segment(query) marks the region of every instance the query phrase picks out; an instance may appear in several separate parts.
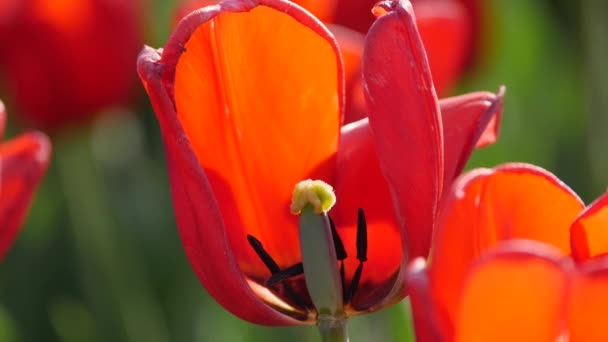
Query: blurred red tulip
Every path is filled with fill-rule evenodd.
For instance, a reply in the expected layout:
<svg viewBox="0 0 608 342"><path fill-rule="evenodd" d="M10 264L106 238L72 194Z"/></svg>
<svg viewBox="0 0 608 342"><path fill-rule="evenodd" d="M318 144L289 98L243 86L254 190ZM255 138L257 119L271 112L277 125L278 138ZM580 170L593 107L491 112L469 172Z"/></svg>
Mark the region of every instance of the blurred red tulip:
<svg viewBox="0 0 608 342"><path fill-rule="evenodd" d="M476 53L479 38L481 5L479 0L413 0L419 31L427 52L435 86L437 91L440 96L448 94L466 67ZM309 10L323 21L344 27L365 34L374 22L374 17L371 10L378 0L330 0L326 1L312 0L293 0Z"/></svg>
<svg viewBox="0 0 608 342"><path fill-rule="evenodd" d="M555 176L540 168L524 164L508 164L491 170L485 169L474 170L461 177L447 196L439 222L431 265L427 270L423 260L416 260L409 268L409 285L418 341L553 341L568 335L572 341L605 341L608 337L606 330L598 319L608 303L608 192L585 210L581 200ZM579 263L575 270L570 255Z"/></svg>
<svg viewBox="0 0 608 342"><path fill-rule="evenodd" d="M276 325L313 324L317 318L301 275L275 285L265 285L269 277L301 261L296 217L289 214L289 204L294 184L308 178L321 179L334 186L338 200L330 214L347 251L357 245L357 208L365 209L368 226L367 260L355 296L346 301L344 310L348 316L375 310L403 299L404 267L410 257L427 255L443 184L449 184L461 170L474 147L495 141L503 95L481 92L438 101L409 1L386 1L378 7L379 18L366 38L362 71L370 117L345 126L340 123L344 108L344 71L340 50L333 35L322 23L294 3L281 0L231 0L199 10L183 18L163 50L143 49L138 61L138 70L158 117L165 145L175 212L185 250L202 284L218 302L240 318L259 324ZM358 260L352 257L345 260L344 288L354 282ZM266 255L264 263L258 256L261 248ZM249 236L258 237L255 250Z"/></svg>
<svg viewBox="0 0 608 342"><path fill-rule="evenodd" d="M137 1L93 0L20 0L12 6L0 7L0 24L0 41L5 48L0 55L0 74L6 82L8 90L19 109L19 114L30 123L45 130L53 131L66 125L82 123L106 107L123 104L128 101L133 93L136 76L132 66L143 41L140 27L141 9ZM3 27L1 21L3 16L9 18Z"/></svg>
<svg viewBox="0 0 608 342"><path fill-rule="evenodd" d="M50 142L44 134L37 132L30 132L0 144L0 260L2 259L15 238L19 229L23 222L34 192L47 167L51 151ZM0 100L0 138L4 129L5 117L4 105Z"/></svg>

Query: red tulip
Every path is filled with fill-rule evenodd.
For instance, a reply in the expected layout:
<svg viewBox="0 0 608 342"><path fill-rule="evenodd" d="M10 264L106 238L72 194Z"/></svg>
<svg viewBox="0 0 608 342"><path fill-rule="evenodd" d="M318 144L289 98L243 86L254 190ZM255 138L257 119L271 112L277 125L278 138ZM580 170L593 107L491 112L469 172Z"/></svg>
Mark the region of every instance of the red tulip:
<svg viewBox="0 0 608 342"><path fill-rule="evenodd" d="M111 106L125 104L131 97L136 76L132 66L143 41L140 29L140 9L137 1L93 0L21 0L6 8L0 7L0 12L7 11L4 15L11 18L5 26L0 24L0 41L5 48L0 55L0 74L6 82L7 88L19 109L19 114L30 123L46 130L52 131L73 123L82 123L101 110Z"/></svg>
<svg viewBox="0 0 608 342"><path fill-rule="evenodd" d="M370 117L342 127L341 122L344 105L344 71L339 47L327 27L294 3L280 0L232 0L198 10L182 19L163 50L143 49L138 60L138 70L158 117L166 151L174 207L182 241L190 261L202 284L219 303L244 320L267 325L313 324L317 318L301 275L272 286L265 284L272 274L280 273L301 260L296 217L288 214L293 185L307 178L321 179L334 186L338 202L330 213L349 256L344 262L344 288L358 282L358 289L343 308L348 316L381 308L403 298L403 267L412 256L427 256L443 183L449 184L463 166L476 144L491 143L496 137L497 122L502 106L502 94L478 93L437 101L427 62L409 2L385 2L377 9L385 12L368 33L363 60L363 74ZM359 260L353 257L357 245L358 208L364 209L367 220L367 260L359 281L353 280ZM267 254L263 263L258 255Z"/></svg>
<svg viewBox="0 0 608 342"><path fill-rule="evenodd" d="M553 341L568 335L572 341L606 341L608 335L598 319L608 303L608 192L586 209L576 194L549 172L534 166L523 164L508 164L491 170L484 169L474 170L460 178L447 196L439 222L431 265L427 270L423 260L416 260L409 268L409 285L418 341ZM579 264L574 267L573 258Z"/></svg>
<svg viewBox="0 0 608 342"><path fill-rule="evenodd" d="M47 167L51 150L50 142L44 134L37 132L30 132L6 142L0 144L0 259L2 259L15 238L19 229L22 224L36 187ZM5 120L4 104L0 100L0 137L2 136Z"/></svg>

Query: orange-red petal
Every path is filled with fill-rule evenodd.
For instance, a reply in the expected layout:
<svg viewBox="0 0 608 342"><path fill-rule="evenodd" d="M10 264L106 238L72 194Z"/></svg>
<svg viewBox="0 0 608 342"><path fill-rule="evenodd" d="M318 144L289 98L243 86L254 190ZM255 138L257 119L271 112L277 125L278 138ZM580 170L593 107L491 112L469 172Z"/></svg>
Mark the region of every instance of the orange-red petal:
<svg viewBox="0 0 608 342"><path fill-rule="evenodd" d="M572 265L560 261L560 251L552 246L532 241L514 241L512 244L507 243L494 252L487 255L478 263L471 268L462 289L458 313L456 317L454 340L471 342L478 341L545 341L550 342L562 337L565 332L564 319L568 280Z"/></svg>
<svg viewBox="0 0 608 342"><path fill-rule="evenodd" d="M460 174L474 148L479 145L481 139L484 145L496 141L502 110L505 88L501 87L497 94L486 92L479 92L443 99L439 102L441 109L443 129L444 145L444 184L449 185Z"/></svg>
<svg viewBox="0 0 608 342"><path fill-rule="evenodd" d="M37 132L26 133L0 145L0 259L2 259L15 238L24 220L36 188L48 166L51 150L50 142L44 134Z"/></svg>
<svg viewBox="0 0 608 342"><path fill-rule="evenodd" d="M322 24L292 3L279 0L233 0L196 11L180 22L159 58L151 48L141 53L139 71L153 103L160 122L167 151L171 185L179 229L188 256L201 281L216 300L239 317L259 324L278 325L299 323L265 305L257 296L270 300L271 295L258 286L252 291L247 280L264 281L270 274L247 243L247 233L256 236L281 267L299 262L296 217L289 214L289 203L294 183L309 177L320 178L332 183L342 107L342 63L335 40Z"/></svg>
<svg viewBox="0 0 608 342"><path fill-rule="evenodd" d="M471 264L485 252L500 242L511 239L529 239L541 241L554 245L566 255L570 253L569 240L569 230L570 224L582 209L584 205L578 197L552 174L535 166L524 164L506 164L494 169L482 169L474 170L462 176L447 195L436 234L433 256L433 264L430 270L432 291L445 318L444 322L453 322L456 316L458 294L462 285L464 277Z"/></svg>
<svg viewBox="0 0 608 342"><path fill-rule="evenodd" d="M385 1L376 6L376 13L386 13L379 17L368 32L362 65L365 91L368 113L381 169L388 183L403 233L403 239L411 257L427 255L430 249L431 233L435 218L438 199L442 188L443 170L442 129L437 98L434 90L426 55L416 26L411 4L407 1Z"/></svg>
<svg viewBox="0 0 608 342"><path fill-rule="evenodd" d="M248 285L246 277L240 269L226 235L224 223L211 187L188 140L178 119L173 101L162 83L162 78L166 69L157 50L147 47L140 53L138 60L138 72L150 99L159 121L166 153L171 191L178 228L186 254L196 274L204 287L225 308L240 318L257 324L278 325L292 325L298 322L272 308L261 300Z"/></svg>
<svg viewBox="0 0 608 342"><path fill-rule="evenodd" d="M297 3L312 13L316 17L326 22L332 22L332 18L339 9L338 6L339 0L321 0L323 1L315 0L294 0L295 3Z"/></svg>
<svg viewBox="0 0 608 342"><path fill-rule="evenodd" d="M251 2L233 1L220 4L223 9L217 16L200 21L201 14L195 12L177 31L186 27L191 31L187 37L180 36L172 41L184 45L176 59L174 86L177 115L211 184L223 215L227 232L240 264L247 274L261 279L270 275L247 242L247 233L257 237L281 267L288 267L300 261L297 228L297 217L290 214L289 206L294 185L301 180L313 177L333 183L334 161L339 134L341 99L341 60L334 40L321 24L288 2L270 1L281 5L281 11L268 6L257 6L244 13L240 7ZM169 44L162 57L171 63L174 51Z"/></svg>
<svg viewBox="0 0 608 342"><path fill-rule="evenodd" d="M578 261L582 261L599 255L608 254L608 193L605 193L578 216L572 225L571 230L571 245L573 258Z"/></svg>
<svg viewBox="0 0 608 342"><path fill-rule="evenodd" d="M570 284L570 290L569 301L567 309L568 314L567 318L569 329L569 337L571 341L578 341L593 342L608 341L608 329L606 329L606 314L608 306L608 257L604 256L592 259L582 264Z"/></svg>

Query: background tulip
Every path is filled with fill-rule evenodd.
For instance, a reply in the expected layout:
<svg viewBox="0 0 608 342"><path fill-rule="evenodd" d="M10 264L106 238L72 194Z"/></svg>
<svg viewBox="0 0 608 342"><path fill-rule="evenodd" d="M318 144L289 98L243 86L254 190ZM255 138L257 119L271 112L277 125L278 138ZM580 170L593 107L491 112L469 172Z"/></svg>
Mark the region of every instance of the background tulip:
<svg viewBox="0 0 608 342"><path fill-rule="evenodd" d="M66 126L71 126L88 121L92 116L109 107L132 103L136 76L133 67L133 62L143 42L141 8L141 1L120 2L109 0L89 0L85 1L67 0L58 1L40 0L24 0L20 1L10 1L0 7L0 41L4 48L0 54L0 80L4 81L11 100L18 108L12 112L28 123L48 131L53 131Z"/></svg>
<svg viewBox="0 0 608 342"><path fill-rule="evenodd" d="M16 237L26 216L37 186L47 168L51 151L50 143L44 134L37 132L31 132L1 143L0 149L0 260L2 259ZM4 104L0 100L0 139L3 135L6 116Z"/></svg>

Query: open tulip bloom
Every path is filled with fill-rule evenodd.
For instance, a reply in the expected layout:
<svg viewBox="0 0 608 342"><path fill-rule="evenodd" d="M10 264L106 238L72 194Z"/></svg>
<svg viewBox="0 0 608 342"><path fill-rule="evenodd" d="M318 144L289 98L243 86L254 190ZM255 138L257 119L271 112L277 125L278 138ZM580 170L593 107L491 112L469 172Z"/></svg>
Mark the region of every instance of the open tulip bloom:
<svg viewBox="0 0 608 342"><path fill-rule="evenodd" d="M29 132L5 142L0 143L0 260L2 259L14 240L22 224L34 192L47 167L51 151L50 142L44 134L37 132ZM0 100L0 138L3 132L6 116L3 104Z"/></svg>
<svg viewBox="0 0 608 342"><path fill-rule="evenodd" d="M410 2L406 1L383 1L373 9L378 18L366 37L362 73L369 117L342 127L344 100L343 65L339 45L323 24L299 6L283 0L232 0L198 10L183 18L162 51L146 47L139 56L138 70L158 117L165 147L176 220L186 253L202 284L221 305L242 319L263 325L342 324L347 317L376 310L403 299L405 266L412 257L427 256L442 190L459 174L473 149L495 141L502 104L502 90L497 94L480 92L438 101ZM330 187L293 188L305 179L317 179L332 185L338 200L332 209L315 210ZM294 210L300 217L290 214L291 193L309 199L315 209ZM308 267L309 256L327 256L323 270Z"/></svg>
<svg viewBox="0 0 608 342"><path fill-rule="evenodd" d="M408 269L408 282L417 337L419 341L608 341L608 331L605 325L605 313L608 306L608 192L586 208L577 195L553 175L541 168L526 164L508 164L492 169L476 169L462 176L447 195L438 224L431 264L427 267L423 259L414 260Z"/></svg>

